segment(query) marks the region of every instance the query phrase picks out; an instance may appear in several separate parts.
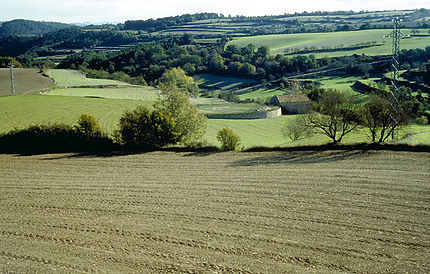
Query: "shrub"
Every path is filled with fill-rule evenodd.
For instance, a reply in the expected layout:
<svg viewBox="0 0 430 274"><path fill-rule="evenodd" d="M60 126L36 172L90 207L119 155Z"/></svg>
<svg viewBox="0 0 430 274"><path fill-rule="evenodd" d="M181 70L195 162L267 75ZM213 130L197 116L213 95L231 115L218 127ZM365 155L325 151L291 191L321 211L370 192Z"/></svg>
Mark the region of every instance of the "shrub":
<svg viewBox="0 0 430 274"><path fill-rule="evenodd" d="M234 151L239 147L240 143L240 139L230 128L224 127L217 132L217 140L221 142L221 149L223 150L230 151Z"/></svg>
<svg viewBox="0 0 430 274"><path fill-rule="evenodd" d="M121 135L122 142L126 145L150 147L162 147L171 144L176 144L180 138L180 134L175 130L176 126L175 119L170 114L156 110L151 112L147 107L139 106L133 111L126 111L120 119L119 125L120 127L119 131Z"/></svg>
<svg viewBox="0 0 430 274"><path fill-rule="evenodd" d="M78 121L78 125L76 127L77 131L84 135L84 136L88 138L93 137L100 137L102 134L101 128L96 117L91 114L83 114L79 117Z"/></svg>
<svg viewBox="0 0 430 274"><path fill-rule="evenodd" d="M424 125L428 124L428 118L424 115L421 116L415 119L416 124L420 125Z"/></svg>
<svg viewBox="0 0 430 274"><path fill-rule="evenodd" d="M60 152L91 151L112 149L112 142L109 138L98 136L94 136L90 138L85 137L72 126L64 124L54 123L56 124L48 124L32 125L23 129L15 129L7 133L0 136L0 151L8 153L37 153Z"/></svg>

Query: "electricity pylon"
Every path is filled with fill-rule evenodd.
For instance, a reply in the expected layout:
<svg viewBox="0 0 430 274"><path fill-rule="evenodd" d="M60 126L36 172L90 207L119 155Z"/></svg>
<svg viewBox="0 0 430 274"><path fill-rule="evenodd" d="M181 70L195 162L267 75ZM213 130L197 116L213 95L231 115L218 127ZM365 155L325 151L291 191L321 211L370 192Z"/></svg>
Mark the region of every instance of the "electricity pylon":
<svg viewBox="0 0 430 274"><path fill-rule="evenodd" d="M392 76L391 83L392 87L391 92L391 106L394 111L394 115L392 116L392 120L393 126L397 126L400 121L399 97L399 85L400 55L400 41L401 35L400 28L400 24L402 20L398 17L393 20L394 26L392 35L393 39L392 52ZM398 133L397 129L395 133L393 130L392 138L394 139L396 134L398 138Z"/></svg>

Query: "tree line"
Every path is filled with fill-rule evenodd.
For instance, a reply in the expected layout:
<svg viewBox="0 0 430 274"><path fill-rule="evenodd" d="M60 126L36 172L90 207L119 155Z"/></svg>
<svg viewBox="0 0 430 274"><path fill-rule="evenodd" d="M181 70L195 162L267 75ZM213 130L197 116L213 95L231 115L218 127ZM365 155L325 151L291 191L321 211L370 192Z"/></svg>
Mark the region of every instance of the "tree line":
<svg viewBox="0 0 430 274"><path fill-rule="evenodd" d="M69 56L59 64L58 68L70 68L74 69L81 68L109 72L107 73L124 72L132 77L141 76L149 83L158 79L169 68L180 67L189 75L201 73L211 73L248 78L273 80L290 73L302 72L323 67L340 67L347 66L352 73L360 73L363 69L366 73L373 68L359 65L379 59L381 57L357 56L350 56L318 59L313 55L285 56L280 54L271 55L268 46L257 47L251 44L241 48L235 45L224 46L226 41L221 39L214 46L184 45L178 44L178 40L191 41L185 36L173 39L166 39L158 42L144 43L116 52L100 52L88 51L75 54Z"/></svg>

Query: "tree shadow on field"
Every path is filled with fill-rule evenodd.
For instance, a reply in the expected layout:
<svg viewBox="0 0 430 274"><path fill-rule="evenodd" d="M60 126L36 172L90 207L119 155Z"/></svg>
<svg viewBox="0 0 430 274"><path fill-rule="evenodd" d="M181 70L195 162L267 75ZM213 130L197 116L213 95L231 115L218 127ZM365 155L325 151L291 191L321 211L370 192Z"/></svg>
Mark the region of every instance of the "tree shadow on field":
<svg viewBox="0 0 430 274"><path fill-rule="evenodd" d="M141 154L145 154L151 151L110 151L108 152L86 152L70 153L58 155L53 156L48 158L44 158L43 160L55 160L63 159L84 158L106 158L117 157ZM26 156L24 155L18 155L21 156Z"/></svg>
<svg viewBox="0 0 430 274"><path fill-rule="evenodd" d="M231 164L231 166L258 166L263 165L286 164L305 164L326 163L333 162L362 157L366 157L374 153L367 150L359 150L357 151L303 151L281 152L277 153L273 155L267 155L236 161Z"/></svg>

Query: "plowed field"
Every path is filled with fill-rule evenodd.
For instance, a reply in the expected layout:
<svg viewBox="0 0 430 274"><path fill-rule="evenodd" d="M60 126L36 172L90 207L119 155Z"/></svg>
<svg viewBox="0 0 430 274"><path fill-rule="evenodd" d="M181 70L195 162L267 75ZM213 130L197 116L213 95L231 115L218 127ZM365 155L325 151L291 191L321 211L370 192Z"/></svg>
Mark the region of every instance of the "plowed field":
<svg viewBox="0 0 430 274"><path fill-rule="evenodd" d="M29 94L50 86L54 84L53 80L49 78L44 76L40 73L38 69L31 69L15 68L14 71L14 77L16 88L16 94ZM11 91L10 70L6 68L0 68L0 96L11 95Z"/></svg>
<svg viewBox="0 0 430 274"><path fill-rule="evenodd" d="M178 272L198 272L333 273L344 272L425 273L430 271L430 153L372 151L329 151L323 152L197 153L185 152L159 152L123 155L86 155L65 154L27 156L0 155L0 272Z"/></svg>

